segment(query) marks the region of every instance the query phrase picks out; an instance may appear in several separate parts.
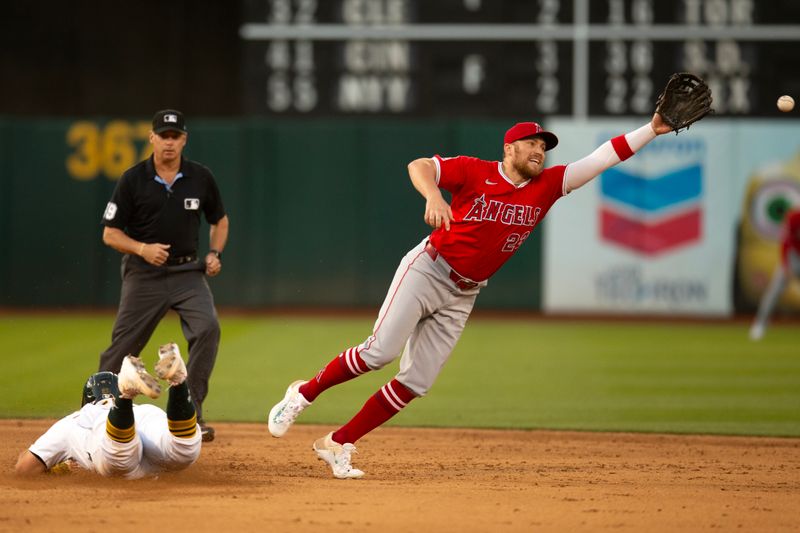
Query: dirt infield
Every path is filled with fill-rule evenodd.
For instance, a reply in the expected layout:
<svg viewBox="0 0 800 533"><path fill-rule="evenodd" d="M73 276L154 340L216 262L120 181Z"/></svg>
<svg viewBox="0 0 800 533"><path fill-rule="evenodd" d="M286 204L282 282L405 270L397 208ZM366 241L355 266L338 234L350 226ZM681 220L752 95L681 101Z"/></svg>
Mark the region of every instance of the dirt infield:
<svg viewBox="0 0 800 533"><path fill-rule="evenodd" d="M283 440L269 437L264 424L216 424L218 440L205 446L200 461L189 470L149 480L126 481L102 478L85 472L64 476L43 476L33 480L19 479L10 472L18 454L49 426L49 421L0 421L3 472L0 476L0 531L189 531L323 531L327 532L394 531L564 531L568 530L663 531L686 530L797 531L800 502L800 439L789 439L590 433L380 428L360 441L354 464L368 473L362 480L336 480L310 450L311 442L331 428L298 424Z"/></svg>

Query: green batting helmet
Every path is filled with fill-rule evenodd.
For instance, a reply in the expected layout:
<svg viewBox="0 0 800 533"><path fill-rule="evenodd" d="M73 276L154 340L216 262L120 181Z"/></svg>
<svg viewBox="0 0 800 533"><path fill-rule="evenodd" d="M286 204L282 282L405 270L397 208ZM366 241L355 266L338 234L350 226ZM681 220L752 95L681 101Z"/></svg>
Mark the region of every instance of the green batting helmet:
<svg viewBox="0 0 800 533"><path fill-rule="evenodd" d="M118 386L118 378L116 374L107 371L103 371L91 375L86 382L83 388L82 401L81 406L107 398L112 398L117 399L120 394Z"/></svg>

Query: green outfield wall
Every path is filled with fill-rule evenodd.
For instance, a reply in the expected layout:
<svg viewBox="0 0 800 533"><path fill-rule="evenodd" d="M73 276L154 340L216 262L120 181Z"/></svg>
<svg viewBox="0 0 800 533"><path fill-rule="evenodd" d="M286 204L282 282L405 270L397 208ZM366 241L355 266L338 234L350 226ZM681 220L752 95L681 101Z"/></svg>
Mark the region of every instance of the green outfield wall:
<svg viewBox="0 0 800 533"><path fill-rule="evenodd" d="M500 158L502 135L509 121L361 120L202 120L190 118L186 155L209 166L218 179L232 227L221 276L211 281L218 304L249 307L308 306L377 306L383 297L400 258L430 231L423 222L424 202L408 181L406 164L422 156L468 154L490 159ZM0 273L0 305L60 307L117 305L120 255L102 244L101 215L121 172L149 154L148 120L110 117L101 119L59 120L12 118L0 119L0 234L4 242ZM537 231L494 279L478 300L478 307L539 309L541 298L541 230Z"/></svg>

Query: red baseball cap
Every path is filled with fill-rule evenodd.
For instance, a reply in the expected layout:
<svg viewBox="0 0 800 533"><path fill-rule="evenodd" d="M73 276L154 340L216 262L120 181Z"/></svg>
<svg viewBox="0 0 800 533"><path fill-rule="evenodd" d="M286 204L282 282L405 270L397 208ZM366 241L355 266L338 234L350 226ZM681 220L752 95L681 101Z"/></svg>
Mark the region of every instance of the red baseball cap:
<svg viewBox="0 0 800 533"><path fill-rule="evenodd" d="M546 150L551 150L559 143L557 136L551 132L543 130L539 124L534 122L523 122L516 124L506 131L504 138L504 143L511 143L524 138L535 136L541 137L544 141L546 146Z"/></svg>

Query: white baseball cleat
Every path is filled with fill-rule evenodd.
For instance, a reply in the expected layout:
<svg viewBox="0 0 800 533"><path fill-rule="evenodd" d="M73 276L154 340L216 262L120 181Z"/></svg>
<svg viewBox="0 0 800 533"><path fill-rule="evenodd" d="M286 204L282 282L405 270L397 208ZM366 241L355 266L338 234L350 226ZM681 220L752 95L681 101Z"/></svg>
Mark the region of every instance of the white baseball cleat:
<svg viewBox="0 0 800 533"><path fill-rule="evenodd" d="M123 360L120 371L118 375L118 387L122 398L132 399L138 395L142 394L156 400L161 395L161 388L158 382L154 377L147 373L143 363L139 357L128 355Z"/></svg>
<svg viewBox="0 0 800 533"><path fill-rule="evenodd" d="M308 381L299 380L292 383L287 389L284 399L275 405L271 410L269 414L268 423L269 430L273 437L282 437L293 424L300 413L307 407L311 405L299 391L300 387Z"/></svg>
<svg viewBox="0 0 800 533"><path fill-rule="evenodd" d="M172 385L178 385L184 382L187 376L187 369L185 363L182 358L177 344L175 342L161 345L158 351L159 361L155 366L155 370L156 374L160 379L168 381Z"/></svg>
<svg viewBox="0 0 800 533"><path fill-rule="evenodd" d="M334 477L341 479L353 479L362 477L364 472L351 466L351 455L357 453L356 448L352 443L340 444L332 440L332 432L323 437L316 440L313 445L314 450L320 459L328 463L332 468Z"/></svg>

